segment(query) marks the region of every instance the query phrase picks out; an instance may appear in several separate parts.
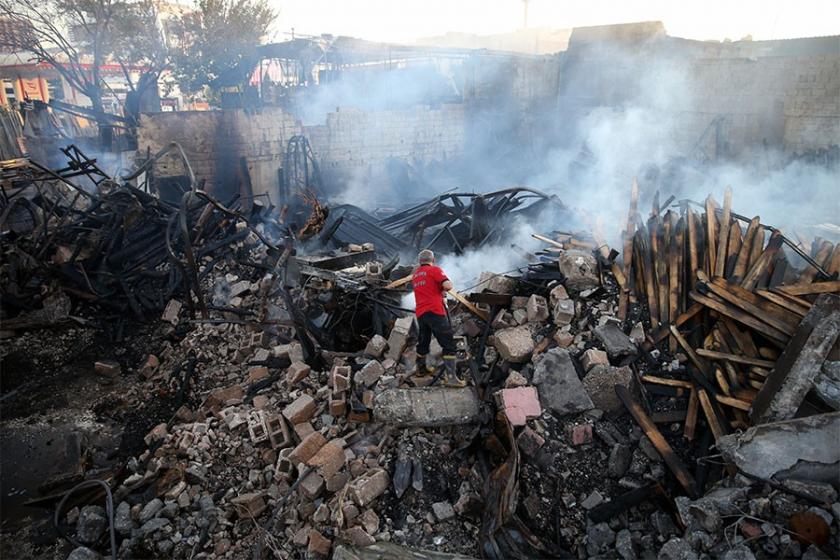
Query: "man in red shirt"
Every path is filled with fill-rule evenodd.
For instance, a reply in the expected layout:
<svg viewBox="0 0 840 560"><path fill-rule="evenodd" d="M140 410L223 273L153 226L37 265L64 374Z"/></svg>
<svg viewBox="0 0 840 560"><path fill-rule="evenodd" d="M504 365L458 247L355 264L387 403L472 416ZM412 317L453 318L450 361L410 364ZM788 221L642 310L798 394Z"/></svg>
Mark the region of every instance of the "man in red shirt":
<svg viewBox="0 0 840 560"><path fill-rule="evenodd" d="M434 252L427 249L420 252L418 256L419 265L412 276L412 282L416 305L415 311L419 327L419 338L417 348L417 365L416 372L419 376L429 371L426 360L433 334L443 350L443 359L446 370L446 385L464 387L467 383L458 377L456 369L456 347L451 326L444 303L444 294L454 287L441 268L435 266Z"/></svg>

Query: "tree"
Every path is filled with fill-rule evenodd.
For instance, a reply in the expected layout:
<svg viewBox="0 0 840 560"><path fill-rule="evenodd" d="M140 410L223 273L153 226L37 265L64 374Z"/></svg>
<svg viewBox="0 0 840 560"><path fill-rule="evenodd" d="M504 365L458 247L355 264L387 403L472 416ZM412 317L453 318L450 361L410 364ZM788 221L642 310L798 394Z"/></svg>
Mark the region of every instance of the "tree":
<svg viewBox="0 0 840 560"><path fill-rule="evenodd" d="M0 15L25 32L0 39L0 46L32 54L36 62L49 64L75 89L90 99L104 148L110 144L111 122L105 114L103 99L107 86L102 75L102 65L116 60L124 70L130 88L148 87L154 83L169 63L168 49L158 29L156 9L152 0L0 0ZM128 65L140 65L145 67L138 84L133 83L128 70Z"/></svg>
<svg viewBox="0 0 840 560"><path fill-rule="evenodd" d="M278 15L270 6L268 0L197 0L195 12L187 15L180 21L179 42L173 55L173 68L184 92L195 93L207 89L217 91L220 79L236 71L241 72L240 81L244 80L253 69L246 62L254 57L256 49L268 32L269 28Z"/></svg>

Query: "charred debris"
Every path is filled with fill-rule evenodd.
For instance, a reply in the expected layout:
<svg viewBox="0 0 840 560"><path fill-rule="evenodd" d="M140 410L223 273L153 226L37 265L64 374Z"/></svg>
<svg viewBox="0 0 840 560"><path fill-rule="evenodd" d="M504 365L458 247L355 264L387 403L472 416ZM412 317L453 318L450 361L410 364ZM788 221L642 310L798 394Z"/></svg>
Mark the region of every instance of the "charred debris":
<svg viewBox="0 0 840 560"><path fill-rule="evenodd" d="M557 224L572 223L571 212L557 199L524 187L483 194L448 193L380 218L353 206L327 207L317 186L317 168L307 169L281 209L259 198L218 199L196 184L182 150L174 144L123 178L110 177L78 148L66 148L67 166L52 170L25 158L2 165L2 335L7 349L33 333L71 328L100 330L118 344L132 322L157 325L156 347L136 363L106 355L89 366L107 387L130 377L132 388L103 396L99 411L143 433L97 462L88 457L70 473L45 482L27 506L49 510L57 541L71 557L386 558L723 558L838 557L840 403L840 246L818 238L809 244L735 211L730 191L722 202L669 199L643 216L635 183L619 247L610 248L600 230L533 232L545 247L532 255L506 241L511 227L549 212ZM493 246L521 253L523 264L517 271L475 270L479 283L448 301L469 386L459 390L413 374L415 325L403 301L412 267L406 256L425 246L446 255ZM166 151L181 156L189 183L159 197L143 174ZM23 398L38 380L4 388L4 406Z"/></svg>

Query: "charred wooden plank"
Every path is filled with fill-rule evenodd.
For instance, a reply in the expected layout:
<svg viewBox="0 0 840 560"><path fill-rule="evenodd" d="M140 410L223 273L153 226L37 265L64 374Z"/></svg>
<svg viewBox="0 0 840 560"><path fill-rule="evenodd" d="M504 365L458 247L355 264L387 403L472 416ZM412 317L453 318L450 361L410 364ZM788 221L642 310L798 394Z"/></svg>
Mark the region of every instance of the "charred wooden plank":
<svg viewBox="0 0 840 560"><path fill-rule="evenodd" d="M685 416L685 427L683 430L683 437L689 441L694 440L694 433L697 428L697 414L700 408L700 402L697 398L697 391L692 389L691 393L688 397L688 409Z"/></svg>
<svg viewBox="0 0 840 560"><path fill-rule="evenodd" d="M705 296L693 291L689 295L693 300L753 329L765 336L772 341L782 346L787 343L789 336L783 332L776 329L757 319L753 316L732 305L712 297Z"/></svg>
<svg viewBox="0 0 840 560"><path fill-rule="evenodd" d="M701 276L701 281L707 282L704 286L715 295L727 302L747 312L776 329L790 336L799 320L793 318L781 308L771 303L762 300L751 292L720 278L716 278L711 282Z"/></svg>
<svg viewBox="0 0 840 560"><path fill-rule="evenodd" d="M698 303L694 303L672 323L674 326L679 327L689 321L705 308L704 306ZM660 342L670 335L669 327L663 326L651 333L650 337L655 344Z"/></svg>
<svg viewBox="0 0 840 560"><path fill-rule="evenodd" d="M699 260L698 218L696 213L690 208L687 213L688 231L688 251L690 271L689 269L690 278L693 278L702 265Z"/></svg>
<svg viewBox="0 0 840 560"><path fill-rule="evenodd" d="M772 368L775 366L775 362L731 354L727 353L704 349L697 349L696 351L699 356L718 361L726 361L748 365L753 365L768 368Z"/></svg>
<svg viewBox="0 0 840 560"><path fill-rule="evenodd" d="M749 357L759 357L759 352L749 332L745 330L742 331L731 319L724 317L720 322L721 329L728 333L731 338L735 343L735 349L739 350L745 355Z"/></svg>
<svg viewBox="0 0 840 560"><path fill-rule="evenodd" d="M760 216L755 216L750 222L741 245L733 272L730 279L734 282L740 282L747 272L752 246L756 239L756 234L760 229Z"/></svg>
<svg viewBox="0 0 840 560"><path fill-rule="evenodd" d="M706 214L706 251L707 255L706 262L707 263L706 270L709 275L714 275L716 261L717 245L715 209L716 205L712 197L708 196L705 202Z"/></svg>
<svg viewBox="0 0 840 560"><path fill-rule="evenodd" d="M729 240L727 247L727 255L726 259L724 277L729 278L733 275L734 270L743 241L742 236L742 231L737 221L733 221L730 229Z"/></svg>
<svg viewBox="0 0 840 560"><path fill-rule="evenodd" d="M618 396L660 454L677 479L690 497L697 498L698 492L694 478L689 472L653 422L638 403L632 397L628 389L620 385L616 385L615 390Z"/></svg>
<svg viewBox="0 0 840 560"><path fill-rule="evenodd" d="M727 247L729 240L729 234L731 226L731 214L732 192L731 187L726 187L724 197L723 213L721 218L720 231L718 234L718 244L716 250L716 257L713 276L723 277L725 272L726 259L728 254Z"/></svg>
<svg viewBox="0 0 840 560"><path fill-rule="evenodd" d="M799 296L826 293L835 293L840 292L840 280L833 281L806 283L801 283L779 286L777 290L787 295L795 296ZM812 267L810 270L814 270Z"/></svg>
<svg viewBox="0 0 840 560"><path fill-rule="evenodd" d="M772 262L781 248L783 241L781 234L774 232L771 237L766 248L757 259L746 274L744 279L741 283L741 286L746 289L754 289L760 277L769 269Z"/></svg>
<svg viewBox="0 0 840 560"><path fill-rule="evenodd" d="M773 291L763 290L756 290L756 294L763 298L784 308L788 311L794 313L800 317L804 317L810 307L810 303L806 306L803 305Z"/></svg>
<svg viewBox="0 0 840 560"><path fill-rule="evenodd" d="M703 375L707 380L710 379L710 371L708 365L698 356L693 347L689 344L676 327L672 325L670 328L672 334L686 353L692 363Z"/></svg>
<svg viewBox="0 0 840 560"><path fill-rule="evenodd" d="M693 389L693 385L690 381L686 381L659 377L646 375L641 377L642 382L657 384L660 385Z"/></svg>

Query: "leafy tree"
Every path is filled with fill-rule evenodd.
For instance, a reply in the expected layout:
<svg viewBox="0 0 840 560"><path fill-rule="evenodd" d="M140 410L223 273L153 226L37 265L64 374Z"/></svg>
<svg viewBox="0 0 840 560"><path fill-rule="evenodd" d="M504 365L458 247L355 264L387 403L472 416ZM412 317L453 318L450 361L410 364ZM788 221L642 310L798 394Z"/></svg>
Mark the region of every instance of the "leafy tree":
<svg viewBox="0 0 840 560"><path fill-rule="evenodd" d="M269 28L278 15L270 6L268 0L196 0L196 11L182 18L178 35L180 43L173 54L173 68L184 92L195 93L204 90L218 90L220 79L236 71L242 72L239 81L244 80L252 69L246 62L253 57L257 47L268 32Z"/></svg>

